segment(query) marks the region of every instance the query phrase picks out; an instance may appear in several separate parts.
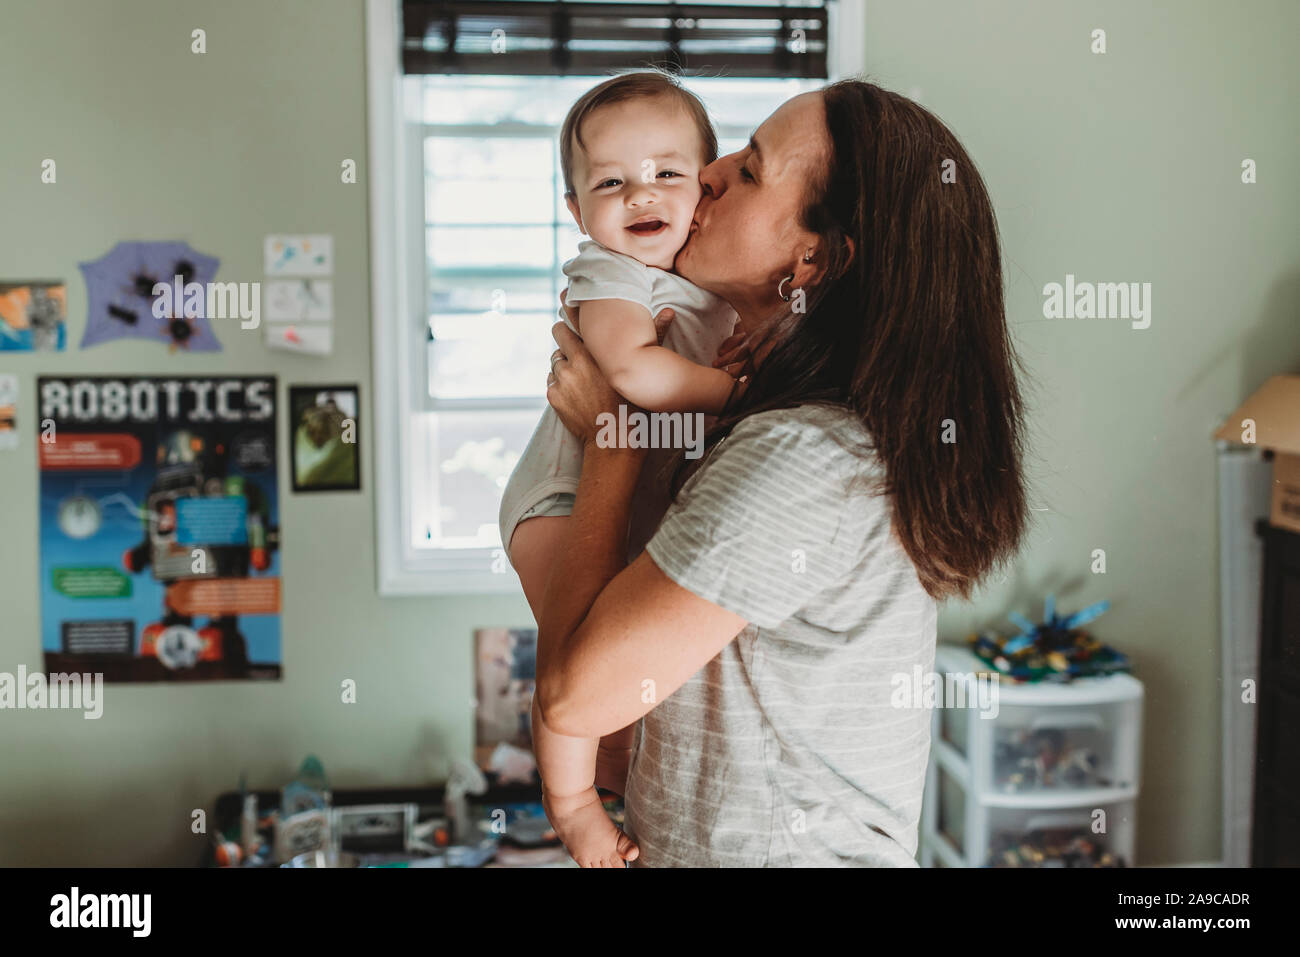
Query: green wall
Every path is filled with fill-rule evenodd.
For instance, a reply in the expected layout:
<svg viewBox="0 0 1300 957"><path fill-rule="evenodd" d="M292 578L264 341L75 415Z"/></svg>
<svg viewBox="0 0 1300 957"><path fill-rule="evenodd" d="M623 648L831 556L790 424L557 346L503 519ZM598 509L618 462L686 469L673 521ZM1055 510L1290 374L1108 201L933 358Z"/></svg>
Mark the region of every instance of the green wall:
<svg viewBox="0 0 1300 957"><path fill-rule="evenodd" d="M993 0L977 3L868 1L866 63L876 81L905 93L919 87L919 99L950 125L982 171L994 202L1002 237L1010 324L1033 377L1031 471L1038 528L1020 558L1018 578L972 606L948 607L940 620L940 636L959 637L982 625L1006 625L1005 611L1039 612L1045 591L1057 590L1063 612L1107 597L1114 605L1093 627L1097 635L1130 655L1146 690L1142 793L1138 817L1138 862L1156 864L1218 859L1221 845L1220 662L1217 605L1218 572L1213 427L1271 374L1300 371L1300 182L1300 129L1294 119L1300 88L1292 40L1300 28L1300 6L1286 2L1179 0L1079 3ZM1141 331L1120 320L1044 320L1042 286L1071 274L1090 282L1152 282L1152 325ZM1094 548L1106 549L1107 575L1089 572ZM1258 163L1258 183L1241 184L1242 159ZM1106 30L1107 54L1089 52L1095 28Z"/></svg>
<svg viewBox="0 0 1300 957"><path fill-rule="evenodd" d="M7 566L0 587L0 672L39 668L34 390L38 373L275 374L284 404L289 383L360 382L362 396L363 492L292 495L281 450L284 681L187 686L108 685L103 718L91 722L70 711L0 711L0 864L188 864L197 861L203 839L190 833L190 812L236 786L242 769L259 789L285 784L307 752L318 753L337 787L426 784L447 774L449 755L468 755L473 734L471 629L478 624L522 625L531 621L524 598L381 599L376 592L371 351L369 319L367 145L363 7L355 0L202 3L155 0L107 3L62 1L5 3L0 64L0 113L12 135L0 154L1 278L61 276L68 281L70 349L64 353L0 354L0 372L18 373L22 384L21 449L0 454L0 537ZM223 353L169 355L165 346L128 340L77 350L87 310L78 262L98 258L120 239L180 239L221 259L220 280L261 281L263 235L300 232L334 234L335 353L322 360L267 350L261 332L217 325ZM39 183L40 162L57 159L57 185ZM344 158L358 160L358 184L339 182ZM190 53L192 29L207 32L207 54ZM357 703L340 704L340 682L355 679Z"/></svg>
<svg viewBox="0 0 1300 957"><path fill-rule="evenodd" d="M0 355L0 371L20 376L22 446L1 456L0 672L39 668L34 384L38 374L276 374L284 402L288 383L359 381L363 399L363 492L293 497L282 460L283 682L109 686L101 720L58 711L0 711L0 864L191 864L205 839L190 833L190 812L235 786L243 769L254 787L279 787L307 752L317 752L338 787L420 784L441 778L452 756L469 756L472 731L472 627L530 623L523 597L380 599L375 590L363 7L357 0L228 2L16 0L4 5L0 111L8 137L0 156L0 279L63 277L69 284L68 352ZM873 79L917 96L955 129L986 176L1003 230L1011 323L1034 378L1032 472L1039 525L1020 563L1021 579L942 613L941 637L999 621L1008 605L1029 612L1054 587L1068 610L1105 596L1116 603L1096 630L1133 657L1148 692L1139 860L1149 864L1214 858L1219 843L1219 711L1212 425L1268 375L1300 366L1295 295L1300 290L1297 169L1300 135L1290 119L1300 86L1284 42L1300 28L1300 7L1279 3L1060 4L888 1L867 4L866 63ZM323 360L267 351L259 332L220 328L224 352L189 356L131 339L78 351L87 305L77 262L97 258L120 239L181 239L221 259L220 280L261 281L261 237L273 232L334 234L335 352ZM1043 320L1041 286L1070 272L1081 280L1152 282L1153 324L1140 332L1121 322ZM1092 548L1106 548L1109 574L1093 582L1087 568ZM1239 184L1241 158L1259 162L1259 184ZM1089 54L1089 31L1107 29L1109 53ZM339 183L342 159L358 159L358 184ZM58 184L40 183L40 162L57 159ZM339 684L355 678L358 703L340 704ZM192 29L207 30L207 54L190 53Z"/></svg>

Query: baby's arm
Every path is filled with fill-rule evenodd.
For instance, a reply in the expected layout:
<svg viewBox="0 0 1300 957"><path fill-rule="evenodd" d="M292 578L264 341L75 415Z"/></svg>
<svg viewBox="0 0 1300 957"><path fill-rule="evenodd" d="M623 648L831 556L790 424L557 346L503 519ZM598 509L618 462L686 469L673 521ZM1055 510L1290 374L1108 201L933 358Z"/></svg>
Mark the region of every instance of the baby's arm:
<svg viewBox="0 0 1300 957"><path fill-rule="evenodd" d="M647 411L698 411L713 415L720 414L732 391L736 379L723 370L699 365L658 344L653 320L645 307L634 302L617 299L596 299L581 302L580 329L583 340L612 387L629 400Z"/></svg>

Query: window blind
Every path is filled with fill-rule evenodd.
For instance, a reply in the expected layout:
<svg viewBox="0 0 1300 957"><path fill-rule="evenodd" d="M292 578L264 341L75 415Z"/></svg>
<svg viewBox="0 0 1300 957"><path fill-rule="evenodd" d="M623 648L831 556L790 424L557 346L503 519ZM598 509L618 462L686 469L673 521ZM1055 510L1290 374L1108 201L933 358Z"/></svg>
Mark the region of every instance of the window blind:
<svg viewBox="0 0 1300 957"><path fill-rule="evenodd" d="M402 64L406 74L465 74L595 76L619 70L658 66L686 76L827 78L827 14L824 2L727 4L594 2L551 2L527 0L404 0Z"/></svg>

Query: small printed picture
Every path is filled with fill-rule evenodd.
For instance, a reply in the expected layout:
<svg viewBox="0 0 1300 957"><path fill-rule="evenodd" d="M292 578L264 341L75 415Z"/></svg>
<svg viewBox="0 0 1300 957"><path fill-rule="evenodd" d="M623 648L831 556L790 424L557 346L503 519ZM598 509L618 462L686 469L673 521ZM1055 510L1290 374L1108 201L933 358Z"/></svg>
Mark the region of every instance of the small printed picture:
<svg viewBox="0 0 1300 957"><path fill-rule="evenodd" d="M337 386L291 386L289 391L290 455L293 492L360 490L360 468L359 387L354 384Z"/></svg>
<svg viewBox="0 0 1300 957"><path fill-rule="evenodd" d="M513 783L531 784L536 782L536 765L532 750L531 712L535 685L536 651L536 630L485 627L474 630L476 666L475 671L476 688L475 759L480 768L491 773L498 784Z"/></svg>
<svg viewBox="0 0 1300 957"><path fill-rule="evenodd" d="M0 282L0 351L63 351L66 344L66 286L61 280L10 283Z"/></svg>
<svg viewBox="0 0 1300 957"><path fill-rule="evenodd" d="M0 450L11 450L18 446L17 421L18 381L16 376L11 374L0 374Z"/></svg>

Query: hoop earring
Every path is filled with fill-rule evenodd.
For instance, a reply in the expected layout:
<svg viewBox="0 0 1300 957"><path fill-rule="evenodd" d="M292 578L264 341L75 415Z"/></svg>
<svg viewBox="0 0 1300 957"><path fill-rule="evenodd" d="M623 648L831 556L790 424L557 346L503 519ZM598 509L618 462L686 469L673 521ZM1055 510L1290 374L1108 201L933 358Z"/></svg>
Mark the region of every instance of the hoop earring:
<svg viewBox="0 0 1300 957"><path fill-rule="evenodd" d="M778 284L778 296L784 301L790 301L791 296L782 292L782 287L788 282L792 282L795 277L793 273L788 276L783 278ZM812 262L812 258L811 254L805 254L802 261L806 264Z"/></svg>

